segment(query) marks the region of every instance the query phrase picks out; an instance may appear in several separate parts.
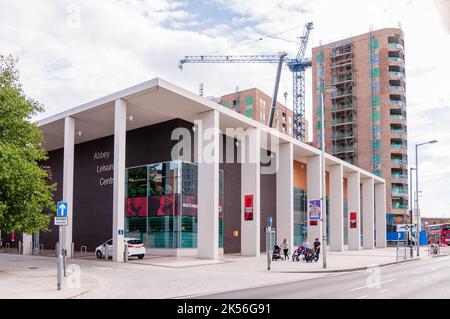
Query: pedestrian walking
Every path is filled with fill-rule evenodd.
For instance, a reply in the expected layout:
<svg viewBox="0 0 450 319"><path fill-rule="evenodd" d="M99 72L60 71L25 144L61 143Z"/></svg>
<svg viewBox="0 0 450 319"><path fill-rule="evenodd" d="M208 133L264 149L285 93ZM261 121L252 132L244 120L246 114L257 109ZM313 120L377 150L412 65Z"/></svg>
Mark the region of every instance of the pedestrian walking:
<svg viewBox="0 0 450 319"><path fill-rule="evenodd" d="M316 261L317 260L319 259L320 249L321 244L318 238L316 238L314 243L313 244L316 257Z"/></svg>
<svg viewBox="0 0 450 319"><path fill-rule="evenodd" d="M281 244L282 245L280 245L283 250L284 256L284 260L289 259L288 250L289 252L289 245L286 238L285 238Z"/></svg>

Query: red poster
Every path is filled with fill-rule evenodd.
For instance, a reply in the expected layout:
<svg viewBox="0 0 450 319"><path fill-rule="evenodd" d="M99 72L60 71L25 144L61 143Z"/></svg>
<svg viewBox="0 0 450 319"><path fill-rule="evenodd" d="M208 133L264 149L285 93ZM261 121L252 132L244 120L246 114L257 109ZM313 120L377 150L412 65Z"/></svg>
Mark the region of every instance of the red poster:
<svg viewBox="0 0 450 319"><path fill-rule="evenodd" d="M357 213L355 212L350 212L350 228L357 228Z"/></svg>
<svg viewBox="0 0 450 319"><path fill-rule="evenodd" d="M244 198L244 219L245 221L249 221L253 220L253 195L245 195Z"/></svg>
<svg viewBox="0 0 450 319"><path fill-rule="evenodd" d="M147 215L147 197L138 197L134 198L127 198L126 201L126 212L125 217L146 217Z"/></svg>

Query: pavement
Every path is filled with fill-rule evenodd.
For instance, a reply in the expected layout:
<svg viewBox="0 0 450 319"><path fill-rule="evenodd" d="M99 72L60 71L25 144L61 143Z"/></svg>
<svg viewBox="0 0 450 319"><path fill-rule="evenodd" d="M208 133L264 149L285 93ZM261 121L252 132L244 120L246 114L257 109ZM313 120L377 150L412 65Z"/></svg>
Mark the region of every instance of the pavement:
<svg viewBox="0 0 450 319"><path fill-rule="evenodd" d="M0 298L149 298L188 298L240 290L321 279L326 281L337 276L342 276L342 272L357 271L375 266L402 262L403 254L398 261L395 248L337 252L327 252L328 269L324 273L321 262L309 264L287 260L272 262L271 271L267 270L266 254L256 257L243 257L239 255L225 255L217 261L212 261L190 257L162 257L148 256L142 260L132 259L127 263L116 263L104 260L98 260L88 256L68 260L69 276L64 278L62 290L56 291L56 257L28 256L0 253ZM409 263L420 263L431 258L426 250L422 248L420 260L416 258Z"/></svg>

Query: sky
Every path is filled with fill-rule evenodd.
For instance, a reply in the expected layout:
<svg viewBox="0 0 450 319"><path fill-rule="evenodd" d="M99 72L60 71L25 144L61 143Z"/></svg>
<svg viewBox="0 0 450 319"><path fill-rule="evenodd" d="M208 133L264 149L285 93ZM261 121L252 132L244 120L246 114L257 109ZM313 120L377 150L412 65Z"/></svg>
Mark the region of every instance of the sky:
<svg viewBox="0 0 450 319"><path fill-rule="evenodd" d="M419 156L420 190L420 204L422 216L450 217L450 60L450 0L382 0L372 1L350 0L289 0L277 1L213 0L178 1L158 0L63 0L59 1L43 0L0 0L0 54L18 56L22 82L27 95L41 102L47 110L36 118L41 119L141 82L158 77L197 93L200 83L204 83L205 96L220 96L241 89L256 87L272 95L276 65L250 64L187 64L181 72L177 67L179 59L186 55L225 54L276 54L281 51L288 51L288 58L296 55L305 22L314 22L306 55L311 56L311 47L332 41L387 27L401 27L405 35L406 75L408 122L408 145L410 164L414 165L414 144L438 139L438 144L420 146ZM288 106L292 105L292 80L290 72L284 68L280 85L280 102L284 103L283 93L288 92ZM306 72L306 118L311 120L311 70Z"/></svg>

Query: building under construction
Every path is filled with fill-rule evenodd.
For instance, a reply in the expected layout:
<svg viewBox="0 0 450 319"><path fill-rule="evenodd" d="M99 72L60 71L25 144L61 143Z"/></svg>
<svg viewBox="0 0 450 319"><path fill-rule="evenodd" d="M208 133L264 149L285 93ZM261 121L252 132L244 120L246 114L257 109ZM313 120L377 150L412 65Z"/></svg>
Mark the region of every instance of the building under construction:
<svg viewBox="0 0 450 319"><path fill-rule="evenodd" d="M407 125L406 116L404 39L402 30L397 28L386 28L313 48L312 66L313 70L313 137L316 148L321 146L321 109L320 105L321 91L324 87L332 85L337 88L336 93L325 93L326 151L335 156L384 178L387 186L387 203L388 225L390 221L394 224L407 221L408 207Z"/></svg>
<svg viewBox="0 0 450 319"><path fill-rule="evenodd" d="M237 89L236 92L222 96L218 101L221 104L237 112L264 124L268 125L271 108L272 99L273 98L256 88L251 88L253 89L241 90ZM294 117L293 116L293 111L281 103L277 102L274 116L273 127L286 134L292 136L293 124ZM306 140L308 140L308 122L305 121Z"/></svg>

